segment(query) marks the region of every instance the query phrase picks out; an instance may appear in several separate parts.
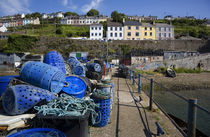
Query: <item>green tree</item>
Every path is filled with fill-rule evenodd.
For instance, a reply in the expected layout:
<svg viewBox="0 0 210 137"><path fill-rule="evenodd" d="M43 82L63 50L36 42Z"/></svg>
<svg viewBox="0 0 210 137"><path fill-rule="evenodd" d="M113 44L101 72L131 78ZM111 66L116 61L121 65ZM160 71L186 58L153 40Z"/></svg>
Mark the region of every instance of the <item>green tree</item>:
<svg viewBox="0 0 210 137"><path fill-rule="evenodd" d="M99 15L99 11L95 9L92 9L87 12L87 16L94 16Z"/></svg>
<svg viewBox="0 0 210 137"><path fill-rule="evenodd" d="M114 22L123 22L123 18L126 18L126 15L123 13L118 13L117 11L113 11L111 14L111 18L112 18Z"/></svg>
<svg viewBox="0 0 210 137"><path fill-rule="evenodd" d="M27 18L31 18L31 14L26 14L25 17Z"/></svg>
<svg viewBox="0 0 210 137"><path fill-rule="evenodd" d="M65 18L67 16L77 16L79 15L75 12L68 12L64 13Z"/></svg>
<svg viewBox="0 0 210 137"><path fill-rule="evenodd" d="M39 17L37 18L41 18L41 14L39 12L35 12L31 14L31 17L35 18Z"/></svg>

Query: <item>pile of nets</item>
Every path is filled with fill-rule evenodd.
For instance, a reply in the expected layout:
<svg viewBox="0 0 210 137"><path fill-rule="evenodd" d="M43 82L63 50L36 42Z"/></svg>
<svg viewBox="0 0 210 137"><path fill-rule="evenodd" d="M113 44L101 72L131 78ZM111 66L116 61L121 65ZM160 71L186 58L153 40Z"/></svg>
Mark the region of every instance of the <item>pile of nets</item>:
<svg viewBox="0 0 210 137"><path fill-rule="evenodd" d="M96 118L98 115L95 110L96 107L98 107L94 102L93 100L88 97L83 97L85 98L80 99L70 96L66 94L61 94L60 97L57 98L48 103L47 105L37 106L33 107L38 111L37 113L44 116L48 116L67 117L75 116L79 117L84 116L89 111L90 113L92 124L96 123Z"/></svg>

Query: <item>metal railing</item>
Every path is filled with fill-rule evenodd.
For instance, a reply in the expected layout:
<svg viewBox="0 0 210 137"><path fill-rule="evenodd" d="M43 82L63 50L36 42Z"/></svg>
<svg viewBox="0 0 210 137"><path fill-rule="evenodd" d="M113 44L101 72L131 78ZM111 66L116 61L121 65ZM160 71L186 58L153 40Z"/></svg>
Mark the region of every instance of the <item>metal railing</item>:
<svg viewBox="0 0 210 137"><path fill-rule="evenodd" d="M196 137L196 124L197 126L196 120L199 118L197 114L197 109L207 117L210 123L210 111L209 111L206 109L197 104L197 99L193 98L188 99L185 97L173 91L172 91L161 84L155 81L154 80L144 76L142 74L138 74L137 79L138 77L138 81L136 81L135 74L137 72L130 70L129 69L130 73L130 77L129 77L132 82L132 85L135 85L135 83L138 87L138 93L142 94L141 93L141 91L145 91L143 92L150 98L149 103L149 109L152 110L153 108L153 103L155 103L158 108L167 116L182 134L187 137ZM155 91L159 91L164 93L162 94L168 94L170 93L172 97L170 98L174 98L177 100L173 102L176 107L177 103L178 102L182 102L180 106L181 106L183 112L180 114L178 115L186 115L187 118L185 120L187 124L187 131L186 129L184 133L184 131L169 115L166 111L165 108L165 104L167 103L163 102L162 102L158 100L162 97L156 94L158 92ZM206 133L208 134L209 137L210 135L210 134ZM154 95L156 93L155 98Z"/></svg>

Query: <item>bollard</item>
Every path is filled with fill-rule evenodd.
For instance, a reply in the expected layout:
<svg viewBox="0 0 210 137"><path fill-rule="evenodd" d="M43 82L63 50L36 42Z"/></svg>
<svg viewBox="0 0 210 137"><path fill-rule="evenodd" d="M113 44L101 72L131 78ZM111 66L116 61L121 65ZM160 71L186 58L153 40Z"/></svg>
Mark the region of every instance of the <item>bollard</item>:
<svg viewBox="0 0 210 137"><path fill-rule="evenodd" d="M151 79L150 86L150 97L149 110L152 110L152 106L153 100L152 101L153 95L153 79Z"/></svg>
<svg viewBox="0 0 210 137"><path fill-rule="evenodd" d="M130 69L130 81L132 77L132 71Z"/></svg>
<svg viewBox="0 0 210 137"><path fill-rule="evenodd" d="M133 85L135 85L135 71L133 71Z"/></svg>
<svg viewBox="0 0 210 137"><path fill-rule="evenodd" d="M188 114L188 137L196 137L196 121L197 113L197 109L195 105L196 103L197 105L197 99L189 99Z"/></svg>
<svg viewBox="0 0 210 137"><path fill-rule="evenodd" d="M139 74L138 89L138 93L141 93L141 74Z"/></svg>

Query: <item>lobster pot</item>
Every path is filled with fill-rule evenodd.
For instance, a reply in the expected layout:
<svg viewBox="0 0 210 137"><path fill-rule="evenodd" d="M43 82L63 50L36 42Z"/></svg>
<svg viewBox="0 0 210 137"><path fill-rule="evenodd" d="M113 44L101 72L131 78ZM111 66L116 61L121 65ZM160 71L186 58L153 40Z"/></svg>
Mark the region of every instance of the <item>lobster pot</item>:
<svg viewBox="0 0 210 137"><path fill-rule="evenodd" d="M92 79L97 80L101 80L102 78L102 74L97 72L87 71L86 73L86 77Z"/></svg>
<svg viewBox="0 0 210 137"><path fill-rule="evenodd" d="M44 61L43 62L50 65L54 66L58 68L64 73L66 73L64 60L62 56L59 52L53 51L48 52L45 56L44 59Z"/></svg>
<svg viewBox="0 0 210 137"><path fill-rule="evenodd" d="M50 128L34 128L30 129L26 129L15 133L8 136L6 137L66 137L66 135L62 132L56 129Z"/></svg>
<svg viewBox="0 0 210 137"><path fill-rule="evenodd" d="M85 94L86 88L87 88L86 84L83 80L83 79L80 78L75 76L70 76L66 78L66 82L68 82L69 86L67 87L63 87L62 91L63 91L68 94L77 98L83 98Z"/></svg>
<svg viewBox="0 0 210 137"><path fill-rule="evenodd" d="M0 98L1 96L6 89L9 83L12 78L17 78L20 76L1 76L0 79Z"/></svg>
<svg viewBox="0 0 210 137"><path fill-rule="evenodd" d="M20 79L31 84L56 93L59 93L65 84L65 74L57 68L55 67L44 63L31 61L32 62L27 62L23 67L20 73Z"/></svg>
<svg viewBox="0 0 210 137"><path fill-rule="evenodd" d="M96 121L98 121L100 122L96 124L93 126L99 127L103 127L107 125L110 118L110 114L111 108L110 110L111 102L110 97L105 99L97 98L93 97L94 102L97 104L99 104L99 107L96 107L96 111L98 114L97 119L96 117Z"/></svg>
<svg viewBox="0 0 210 137"><path fill-rule="evenodd" d="M104 74L104 62L101 60L94 60L94 63L98 63L101 67L101 69L100 73L104 75L103 72Z"/></svg>
<svg viewBox="0 0 210 137"><path fill-rule="evenodd" d="M46 101L51 101L51 100L56 98L56 96L54 93L50 92L47 90L32 86L28 85L25 85L21 84L23 85L18 85L12 86L8 88L7 89L2 96L2 104L5 111L6 112L10 115L13 115L22 114L30 109L38 103L43 100L46 99Z"/></svg>
<svg viewBox="0 0 210 137"><path fill-rule="evenodd" d="M74 67L73 68L72 73L79 76L85 76L85 69L83 65L78 65Z"/></svg>
<svg viewBox="0 0 210 137"><path fill-rule="evenodd" d="M72 74L78 75L81 76L85 76L85 68L82 63L77 60L78 59L74 57L70 57L67 61L69 62L72 69Z"/></svg>
<svg viewBox="0 0 210 137"><path fill-rule="evenodd" d="M101 72L101 66L97 63L89 63L91 64L87 64L86 66L88 70L88 71Z"/></svg>

